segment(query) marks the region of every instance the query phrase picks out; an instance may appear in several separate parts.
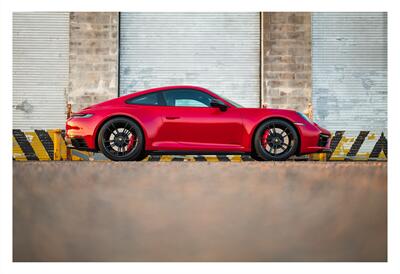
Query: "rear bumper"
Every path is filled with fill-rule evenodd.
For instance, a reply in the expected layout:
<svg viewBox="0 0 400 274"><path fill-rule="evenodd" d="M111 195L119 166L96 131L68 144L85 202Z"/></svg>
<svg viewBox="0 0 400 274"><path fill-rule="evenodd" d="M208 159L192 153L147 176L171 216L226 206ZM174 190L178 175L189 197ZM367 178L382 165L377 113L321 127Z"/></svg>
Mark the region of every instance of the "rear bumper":
<svg viewBox="0 0 400 274"><path fill-rule="evenodd" d="M85 151L95 152L98 150L91 148L89 148L87 143L85 139L82 137L78 137L70 138L66 136L65 139L66 144L68 148L73 148L78 150Z"/></svg>
<svg viewBox="0 0 400 274"><path fill-rule="evenodd" d="M83 118L69 118L66 123L66 134L65 139L67 147L85 151L93 151L93 152L97 151L96 147L95 140L94 141L96 123L90 117L89 119Z"/></svg>

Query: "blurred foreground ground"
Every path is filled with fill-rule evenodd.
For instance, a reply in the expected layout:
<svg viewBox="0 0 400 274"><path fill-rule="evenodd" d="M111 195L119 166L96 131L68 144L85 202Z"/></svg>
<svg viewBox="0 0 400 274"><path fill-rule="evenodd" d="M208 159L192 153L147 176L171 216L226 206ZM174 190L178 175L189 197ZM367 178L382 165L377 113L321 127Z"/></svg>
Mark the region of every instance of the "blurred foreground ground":
<svg viewBox="0 0 400 274"><path fill-rule="evenodd" d="M241 163L171 162L13 162L13 247L14 261L387 261L387 163L286 162L282 163L245 162Z"/></svg>

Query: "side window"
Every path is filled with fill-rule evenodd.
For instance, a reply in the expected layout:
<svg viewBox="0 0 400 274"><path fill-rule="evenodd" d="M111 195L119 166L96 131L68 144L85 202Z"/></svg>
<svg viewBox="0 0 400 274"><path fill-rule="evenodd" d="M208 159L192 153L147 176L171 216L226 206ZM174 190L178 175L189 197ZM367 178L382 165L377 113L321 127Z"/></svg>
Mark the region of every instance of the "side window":
<svg viewBox="0 0 400 274"><path fill-rule="evenodd" d="M128 104L145 105L151 105L155 106L160 105L159 97L159 93L157 92L153 93L151 93L132 98L126 101Z"/></svg>
<svg viewBox="0 0 400 274"><path fill-rule="evenodd" d="M189 89L176 89L174 90L167 90L163 92L167 107L168 106L173 106L194 107L210 107L210 103L213 97L203 92L197 90Z"/></svg>

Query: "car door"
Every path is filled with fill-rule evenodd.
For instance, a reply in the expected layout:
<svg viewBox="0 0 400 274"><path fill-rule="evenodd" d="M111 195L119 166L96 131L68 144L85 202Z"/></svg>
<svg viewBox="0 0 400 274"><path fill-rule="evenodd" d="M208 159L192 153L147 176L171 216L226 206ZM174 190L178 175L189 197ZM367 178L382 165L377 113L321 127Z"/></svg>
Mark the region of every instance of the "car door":
<svg viewBox="0 0 400 274"><path fill-rule="evenodd" d="M162 95L160 92L151 92L126 100L127 105L125 110L133 117L138 120L139 123L142 127L146 136L146 150L154 150L153 144L159 142L159 131L162 126L164 117L164 106L161 101Z"/></svg>
<svg viewBox="0 0 400 274"><path fill-rule="evenodd" d="M163 117L163 124L159 134L160 139L164 140L167 149L176 150L193 150L216 151L241 151L243 138L243 125L239 109L231 106L224 111L216 107L211 107L211 100L216 99L207 93L198 90L190 89L174 89L162 91L165 101L165 109Z"/></svg>

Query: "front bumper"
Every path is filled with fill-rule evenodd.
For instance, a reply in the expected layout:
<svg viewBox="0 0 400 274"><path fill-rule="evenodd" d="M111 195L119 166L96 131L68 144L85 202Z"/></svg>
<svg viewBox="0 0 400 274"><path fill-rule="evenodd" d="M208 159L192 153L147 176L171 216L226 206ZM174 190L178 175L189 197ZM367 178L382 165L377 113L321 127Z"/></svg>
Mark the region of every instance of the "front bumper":
<svg viewBox="0 0 400 274"><path fill-rule="evenodd" d="M326 153L331 152L330 146L331 138L331 133L327 130L321 127L317 123L309 124L296 125L299 131L301 136L299 155L305 154L316 153Z"/></svg>
<svg viewBox="0 0 400 274"><path fill-rule="evenodd" d="M319 135L318 146L321 147L325 147L329 144L330 140L330 134L328 135L329 134L320 133Z"/></svg>

